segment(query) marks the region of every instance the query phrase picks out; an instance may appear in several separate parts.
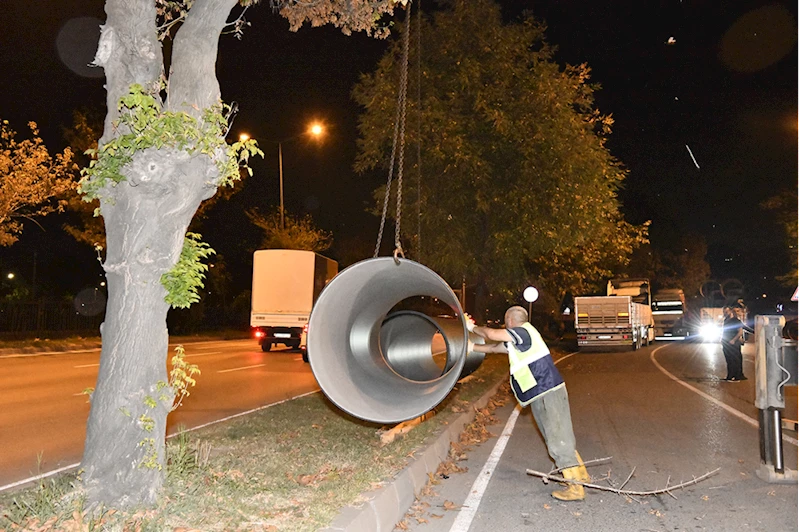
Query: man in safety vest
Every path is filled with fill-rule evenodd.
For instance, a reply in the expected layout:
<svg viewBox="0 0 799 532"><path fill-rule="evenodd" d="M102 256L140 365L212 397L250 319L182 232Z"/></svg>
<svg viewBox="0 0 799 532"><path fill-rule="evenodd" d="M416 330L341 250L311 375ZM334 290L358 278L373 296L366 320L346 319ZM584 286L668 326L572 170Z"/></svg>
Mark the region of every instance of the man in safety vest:
<svg viewBox="0 0 799 532"><path fill-rule="evenodd" d="M566 479L585 483L591 480L577 451L566 388L563 379L555 365L548 348L538 332L528 321L527 311L522 306L514 306L505 311L505 329L476 326L471 318L467 318L467 329L493 343L469 345L470 349L484 353L495 352L507 353L509 358L511 388L521 408L530 405L537 424L545 440L549 454ZM551 496L564 501L583 500L585 495L583 485L569 483L566 489L553 492Z"/></svg>

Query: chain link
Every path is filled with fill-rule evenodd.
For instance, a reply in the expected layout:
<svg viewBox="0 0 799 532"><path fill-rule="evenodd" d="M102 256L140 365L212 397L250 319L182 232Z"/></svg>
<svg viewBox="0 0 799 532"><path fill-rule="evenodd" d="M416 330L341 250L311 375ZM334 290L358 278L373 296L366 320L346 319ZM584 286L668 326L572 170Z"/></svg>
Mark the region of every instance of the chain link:
<svg viewBox="0 0 799 532"><path fill-rule="evenodd" d="M397 159L397 200L395 231L395 261L398 255L404 256L400 240L401 222L402 188L403 167L404 159L407 88L410 23L410 7L406 17L405 32L403 36L403 48L398 99L390 164L380 226L374 257L378 257L385 224L388 204L391 192L391 187L398 142L399 144L399 151Z"/></svg>

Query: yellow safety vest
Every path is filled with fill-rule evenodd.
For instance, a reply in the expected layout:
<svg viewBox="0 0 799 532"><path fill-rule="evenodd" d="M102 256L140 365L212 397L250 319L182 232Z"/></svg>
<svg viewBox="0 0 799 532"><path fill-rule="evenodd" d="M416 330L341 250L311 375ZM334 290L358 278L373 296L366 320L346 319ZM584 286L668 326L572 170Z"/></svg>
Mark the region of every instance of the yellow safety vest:
<svg viewBox="0 0 799 532"><path fill-rule="evenodd" d="M549 355L550 351L538 332L529 322L525 322L521 327L529 332L531 339L531 347L523 352L519 351L512 342L507 342L506 346L508 353L511 378L515 380L520 388L521 392L525 392L536 386L537 382L530 367L531 363L544 357ZM529 404L529 400L524 405Z"/></svg>

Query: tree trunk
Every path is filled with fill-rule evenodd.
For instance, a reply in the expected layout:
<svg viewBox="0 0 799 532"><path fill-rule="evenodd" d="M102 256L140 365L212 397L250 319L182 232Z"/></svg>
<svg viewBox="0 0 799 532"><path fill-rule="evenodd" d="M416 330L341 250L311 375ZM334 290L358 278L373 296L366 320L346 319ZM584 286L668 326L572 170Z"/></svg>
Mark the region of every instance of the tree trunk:
<svg viewBox="0 0 799 532"><path fill-rule="evenodd" d="M90 504L100 503L119 508L154 503L164 480L166 419L173 401L171 389L162 387L168 380L166 369L168 344L166 292L160 278L176 264L183 246L186 230L201 201L214 195L219 176L217 167L207 155L192 155L169 148L149 149L135 153L133 161L122 170L125 181L104 190L100 208L105 222L108 248L104 265L108 283L108 302L105 321L101 327L102 349L98 378L89 417L83 460L83 486ZM156 37L156 14L153 0L106 0L107 21L104 25L95 63L106 70L109 109L101 145L123 133L111 123L118 117L117 103L134 82L146 87L156 87L163 63L161 48ZM186 112L200 119L203 110L220 102L219 87L213 69L216 59L216 45L226 18L237 0L197 0L176 37L172 60L174 79L170 79L167 109Z"/></svg>

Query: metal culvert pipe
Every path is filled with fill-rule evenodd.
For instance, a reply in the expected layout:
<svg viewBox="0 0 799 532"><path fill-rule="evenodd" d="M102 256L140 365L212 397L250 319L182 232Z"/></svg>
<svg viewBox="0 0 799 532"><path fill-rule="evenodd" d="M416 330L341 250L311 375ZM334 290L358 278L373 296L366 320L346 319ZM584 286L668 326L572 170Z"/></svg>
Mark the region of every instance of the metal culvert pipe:
<svg viewBox="0 0 799 532"><path fill-rule="evenodd" d="M459 301L445 281L429 268L410 260L383 257L361 261L340 272L321 293L314 307L309 320L307 348L309 361L316 380L329 399L341 409L357 418L380 423L395 423L418 417L440 403L463 375L467 360L467 331ZM451 309L454 318L445 319L432 317L413 311L391 311L398 303L416 296L435 298ZM432 338L437 332L443 336L447 347L445 363L436 364L432 350ZM482 362L482 354L475 354L471 372Z"/></svg>
<svg viewBox="0 0 799 532"><path fill-rule="evenodd" d="M429 316L421 312L401 310L389 313L381 328L380 337L380 344L383 355L391 368L402 376L412 380L424 381L437 378L452 369L458 361L458 355L465 348L463 332L464 324L462 319L447 317ZM459 376L458 381L474 372L484 360L485 354L472 351L467 353L465 362ZM444 351L434 351L434 338L435 334L440 334L444 342ZM474 343L484 343L484 339L476 334L468 333L469 339Z"/></svg>

